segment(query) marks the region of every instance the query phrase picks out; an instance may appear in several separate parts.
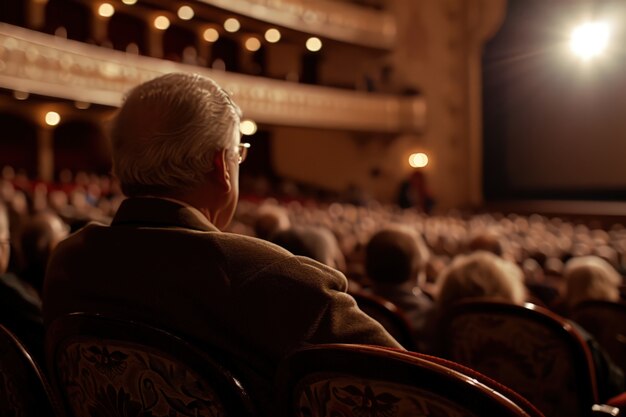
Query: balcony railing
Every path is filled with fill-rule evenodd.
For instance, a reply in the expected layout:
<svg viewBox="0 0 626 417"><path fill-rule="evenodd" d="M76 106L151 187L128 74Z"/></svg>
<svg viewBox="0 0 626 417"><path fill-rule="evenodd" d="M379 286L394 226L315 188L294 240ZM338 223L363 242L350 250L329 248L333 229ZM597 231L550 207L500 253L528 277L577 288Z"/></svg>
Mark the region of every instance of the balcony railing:
<svg viewBox="0 0 626 417"><path fill-rule="evenodd" d="M202 3L208 4L219 8L292 29L322 36L341 41L359 45L384 49L392 49L396 41L396 25L394 17L391 13L366 8L342 2L322 0L196 0Z"/></svg>
<svg viewBox="0 0 626 417"><path fill-rule="evenodd" d="M213 78L229 92L242 109L245 116L261 123L296 126L379 132L418 132L424 127L426 110L423 98L366 93L311 86L219 71L120 52L40 33L6 24L0 23L0 87L48 96L114 106L120 106L125 92L140 83L169 72L190 72L199 73Z"/></svg>

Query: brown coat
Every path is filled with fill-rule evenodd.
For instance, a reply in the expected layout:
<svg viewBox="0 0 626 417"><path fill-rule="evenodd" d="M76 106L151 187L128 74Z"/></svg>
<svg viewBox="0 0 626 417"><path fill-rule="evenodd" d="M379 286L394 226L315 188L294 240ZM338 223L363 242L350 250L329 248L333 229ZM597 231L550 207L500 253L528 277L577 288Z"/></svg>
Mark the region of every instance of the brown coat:
<svg viewBox="0 0 626 417"><path fill-rule="evenodd" d="M79 311L106 314L144 321L229 353L252 371L248 383L264 389L271 386L278 361L291 351L306 344L337 343L359 343L399 347L396 341L376 322L359 310L353 298L346 294L347 280L340 272L308 258L296 256L268 242L253 238L221 232L194 209L168 200L153 198L132 198L124 201L111 225L90 224L61 243L53 255L46 276L43 299L44 319L46 325L61 315Z"/></svg>

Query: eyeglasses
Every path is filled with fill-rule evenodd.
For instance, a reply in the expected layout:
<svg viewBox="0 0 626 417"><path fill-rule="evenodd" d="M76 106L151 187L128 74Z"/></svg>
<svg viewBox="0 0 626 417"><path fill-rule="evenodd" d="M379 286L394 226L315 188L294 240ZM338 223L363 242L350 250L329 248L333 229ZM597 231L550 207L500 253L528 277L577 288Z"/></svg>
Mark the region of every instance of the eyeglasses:
<svg viewBox="0 0 626 417"><path fill-rule="evenodd" d="M250 143L240 143L238 146L238 163L240 164L245 161L246 157L247 159L248 150L251 146Z"/></svg>

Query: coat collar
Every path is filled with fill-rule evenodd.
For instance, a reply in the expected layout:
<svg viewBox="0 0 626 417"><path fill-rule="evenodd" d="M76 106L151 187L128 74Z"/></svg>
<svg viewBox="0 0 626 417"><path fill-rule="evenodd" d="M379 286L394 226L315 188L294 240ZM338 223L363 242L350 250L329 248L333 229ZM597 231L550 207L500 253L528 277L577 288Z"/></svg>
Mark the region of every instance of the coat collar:
<svg viewBox="0 0 626 417"><path fill-rule="evenodd" d="M181 202L174 200L155 197L132 197L123 201L112 221L112 226L126 225L141 226L168 227L179 227L202 231L220 231L210 221L203 216L201 212L193 207Z"/></svg>

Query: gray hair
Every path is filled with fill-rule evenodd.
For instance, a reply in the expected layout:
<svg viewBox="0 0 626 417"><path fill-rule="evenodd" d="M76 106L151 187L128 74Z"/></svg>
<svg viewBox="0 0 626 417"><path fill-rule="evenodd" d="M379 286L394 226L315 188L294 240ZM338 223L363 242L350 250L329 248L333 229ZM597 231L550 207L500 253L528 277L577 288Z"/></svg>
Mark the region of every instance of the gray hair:
<svg viewBox="0 0 626 417"><path fill-rule="evenodd" d="M602 300L615 302L619 300L619 287L622 283L622 277L608 262L603 259L596 256L586 256L582 257L576 257L569 260L565 267L564 276L566 283L565 299L567 304L572 307L581 302L587 300Z"/></svg>
<svg viewBox="0 0 626 417"><path fill-rule="evenodd" d="M523 274L520 268L512 262L503 259L489 252L479 251L467 256L459 256L443 271L439 281L441 285L438 300L440 306L444 309L458 301L470 298L491 298L515 304L522 304L525 300L527 293L523 280Z"/></svg>
<svg viewBox="0 0 626 417"><path fill-rule="evenodd" d="M213 167L213 157L216 151L236 144L231 142L242 112L224 90L211 79L195 74L172 73L157 78L140 85L131 90L114 121L111 132L113 171L120 181L122 189L126 195L169 194L192 189L201 184Z"/></svg>

